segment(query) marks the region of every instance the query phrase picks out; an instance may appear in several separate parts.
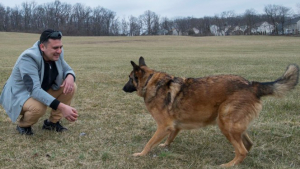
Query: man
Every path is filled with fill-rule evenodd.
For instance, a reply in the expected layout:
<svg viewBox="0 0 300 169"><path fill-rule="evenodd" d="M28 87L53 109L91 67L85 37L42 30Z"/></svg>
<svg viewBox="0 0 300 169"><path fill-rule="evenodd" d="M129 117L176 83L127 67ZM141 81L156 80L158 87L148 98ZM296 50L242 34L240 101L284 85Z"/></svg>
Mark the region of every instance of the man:
<svg viewBox="0 0 300 169"><path fill-rule="evenodd" d="M39 40L33 46L22 53L17 60L10 76L3 88L0 99L0 103L4 108L6 112L14 123L20 115L22 116L18 122L17 129L20 134L32 135L32 125L36 123L45 113L48 105L52 110L49 119L45 119L42 129L53 130L60 132L67 130L66 128L61 125L59 121L63 117L72 122L77 120L78 114L76 109L70 106L71 101L73 97L77 87L75 83L75 74L69 65L65 62L62 41L62 33L51 29L46 29L41 35Z"/></svg>

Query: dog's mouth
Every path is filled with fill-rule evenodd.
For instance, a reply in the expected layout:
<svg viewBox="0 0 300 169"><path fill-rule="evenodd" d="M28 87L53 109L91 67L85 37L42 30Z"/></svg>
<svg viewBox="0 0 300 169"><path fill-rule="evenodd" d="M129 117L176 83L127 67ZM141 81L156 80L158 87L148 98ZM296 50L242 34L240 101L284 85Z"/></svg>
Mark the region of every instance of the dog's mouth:
<svg viewBox="0 0 300 169"><path fill-rule="evenodd" d="M131 93L138 90L136 88L132 83L131 85L129 81L127 84L125 84L124 88L123 86L123 91L129 93Z"/></svg>
<svg viewBox="0 0 300 169"><path fill-rule="evenodd" d="M126 86L124 86L123 89L124 92L131 93L137 91L135 88L133 89L126 88Z"/></svg>

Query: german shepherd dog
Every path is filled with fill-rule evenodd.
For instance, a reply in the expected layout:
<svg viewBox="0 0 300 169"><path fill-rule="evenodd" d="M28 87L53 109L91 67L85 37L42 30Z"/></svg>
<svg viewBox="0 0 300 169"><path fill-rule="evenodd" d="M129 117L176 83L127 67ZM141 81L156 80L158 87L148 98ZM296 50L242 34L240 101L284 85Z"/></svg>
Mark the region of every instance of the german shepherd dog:
<svg viewBox="0 0 300 169"><path fill-rule="evenodd" d="M143 57L140 57L138 65L131 61L133 68L129 76L129 80L122 89L130 93L136 91L139 96L143 97L147 108L157 124L157 129L155 133L145 146L142 152L133 154L135 156L145 156L150 150L167 136L165 143L159 146L168 146L180 131L186 129L193 129L217 123L221 131L234 147L235 155L234 159L226 164L222 164L223 167L228 167L236 165L242 162L251 148L253 144L246 131L250 122L258 116L262 108L262 104L260 100L261 96L282 96L297 85L299 77L299 67L294 64L288 66L283 76L272 82L265 82L265 83L253 81L251 82L239 76L231 75L225 75L211 76L199 78L183 78L175 77L166 73L153 70L147 67Z"/></svg>

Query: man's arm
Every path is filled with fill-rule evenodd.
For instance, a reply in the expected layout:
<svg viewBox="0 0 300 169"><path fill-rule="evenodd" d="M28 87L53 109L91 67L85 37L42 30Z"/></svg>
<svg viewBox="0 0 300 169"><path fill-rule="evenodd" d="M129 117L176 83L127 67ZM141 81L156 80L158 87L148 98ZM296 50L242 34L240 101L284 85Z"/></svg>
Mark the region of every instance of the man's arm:
<svg viewBox="0 0 300 169"><path fill-rule="evenodd" d="M29 56L23 56L21 60L19 61L18 66L22 78L27 90L31 97L35 99L48 106L52 105L51 104L55 99L55 98L41 88L41 81L38 71L39 73L39 69L36 62Z"/></svg>

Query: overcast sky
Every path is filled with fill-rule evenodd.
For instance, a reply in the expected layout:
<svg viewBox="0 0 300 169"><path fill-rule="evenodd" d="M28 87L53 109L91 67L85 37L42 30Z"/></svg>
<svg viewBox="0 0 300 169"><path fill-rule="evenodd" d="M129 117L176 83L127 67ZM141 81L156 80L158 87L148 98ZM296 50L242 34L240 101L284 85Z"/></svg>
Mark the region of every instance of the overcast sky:
<svg viewBox="0 0 300 169"><path fill-rule="evenodd" d="M94 8L95 7L100 6L115 12L117 16L121 18L131 16L131 15L137 17L140 15L144 14L145 11L149 10L153 12L162 17L167 17L171 19L177 17L188 17L186 16L196 17L213 16L222 12L227 11L233 11L237 14L243 14L246 9L254 9L260 14L264 13L263 10L266 5L270 4L281 5L292 9L296 13L298 13L298 9L295 5L300 4L300 0L60 0L60 2L64 3L73 4L80 3L88 7ZM20 6L24 2L30 2L34 1L34 0L0 0L1 4L6 7L13 7ZM54 0L35 0L38 5L56 1Z"/></svg>

